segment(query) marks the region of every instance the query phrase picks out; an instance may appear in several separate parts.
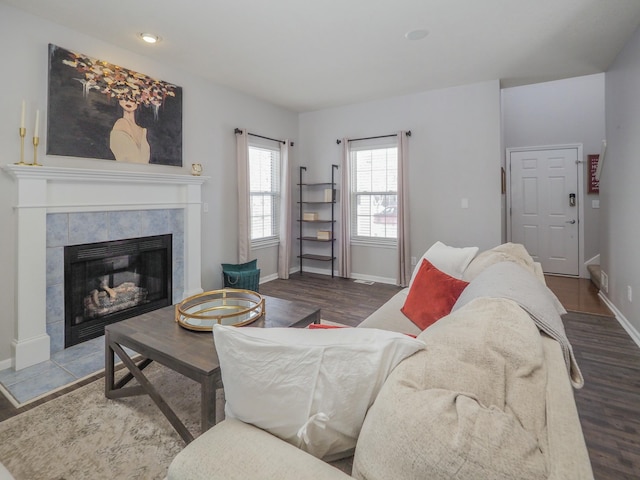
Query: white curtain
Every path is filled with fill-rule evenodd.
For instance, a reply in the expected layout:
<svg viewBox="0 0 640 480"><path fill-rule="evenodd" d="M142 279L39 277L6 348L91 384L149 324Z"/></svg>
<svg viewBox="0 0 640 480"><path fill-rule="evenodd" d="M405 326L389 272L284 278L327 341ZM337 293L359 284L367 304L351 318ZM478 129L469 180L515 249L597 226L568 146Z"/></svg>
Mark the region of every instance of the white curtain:
<svg viewBox="0 0 640 480"><path fill-rule="evenodd" d="M289 157L290 144L289 140L285 140L284 144L281 144L280 151L281 190L280 207L279 243L278 254L278 279L289 279L291 247L291 184L291 177Z"/></svg>
<svg viewBox="0 0 640 480"><path fill-rule="evenodd" d="M351 198L350 194L351 188L350 150L349 146L349 142L347 138L342 138L342 160L340 165L341 175L341 191L340 199L341 203L340 218L340 225L341 225L339 237L340 243L338 254L338 273L340 277L346 278L350 278L351 272L351 247L350 243L351 233L351 219L350 215L351 205Z"/></svg>
<svg viewBox="0 0 640 480"><path fill-rule="evenodd" d="M244 263L249 261L251 257L250 216L250 195L249 172L248 134L246 129L242 129L236 136L237 144L237 167L238 189L238 263Z"/></svg>
<svg viewBox="0 0 640 480"><path fill-rule="evenodd" d="M397 250L398 258L397 285L402 286L408 286L412 272L412 267L410 262L409 207L409 202L408 187L409 183L408 170L408 142L406 132L398 132L398 196L397 203L398 207L397 216Z"/></svg>

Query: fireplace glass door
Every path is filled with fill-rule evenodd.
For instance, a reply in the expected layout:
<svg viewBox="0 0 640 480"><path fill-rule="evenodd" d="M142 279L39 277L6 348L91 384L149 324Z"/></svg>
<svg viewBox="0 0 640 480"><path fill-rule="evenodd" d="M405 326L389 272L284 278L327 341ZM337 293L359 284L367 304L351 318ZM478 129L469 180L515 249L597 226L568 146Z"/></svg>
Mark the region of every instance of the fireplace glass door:
<svg viewBox="0 0 640 480"><path fill-rule="evenodd" d="M104 326L143 313L171 304L172 292L171 276L172 240L171 234L151 237L147 237L65 247L65 348L70 346L104 334Z"/></svg>

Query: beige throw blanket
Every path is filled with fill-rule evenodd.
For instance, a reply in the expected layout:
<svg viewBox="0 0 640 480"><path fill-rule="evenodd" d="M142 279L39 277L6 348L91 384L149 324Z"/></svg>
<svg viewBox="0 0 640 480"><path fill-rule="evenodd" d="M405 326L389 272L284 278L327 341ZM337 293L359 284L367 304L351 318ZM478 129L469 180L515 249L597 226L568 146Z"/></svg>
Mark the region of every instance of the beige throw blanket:
<svg viewBox="0 0 640 480"><path fill-rule="evenodd" d="M515 302L528 313L539 329L560 343L572 385L578 389L584 385L584 381L573 352L572 347L566 336L565 330L560 315L566 312L552 292L544 285L529 271L513 262L500 262L486 268L471 282L458 299L452 310L454 312L474 299L481 297L506 298Z"/></svg>
<svg viewBox="0 0 640 480"><path fill-rule="evenodd" d="M548 375L540 333L525 311L511 300L493 298L479 298L440 320L422 332L417 338L425 343L425 349L402 361L389 376L364 421L354 459L353 477L362 480L413 480L418 479L441 480L511 480L518 479L539 480L548 479L549 450L547 441L546 388Z"/></svg>
<svg viewBox="0 0 640 480"><path fill-rule="evenodd" d="M491 249L479 253L470 263L464 273L463 280L470 282L474 280L480 273L490 266L506 261L513 262L539 276L540 280L544 283L544 277L542 274L540 266L536 263L522 244L508 242L497 246Z"/></svg>

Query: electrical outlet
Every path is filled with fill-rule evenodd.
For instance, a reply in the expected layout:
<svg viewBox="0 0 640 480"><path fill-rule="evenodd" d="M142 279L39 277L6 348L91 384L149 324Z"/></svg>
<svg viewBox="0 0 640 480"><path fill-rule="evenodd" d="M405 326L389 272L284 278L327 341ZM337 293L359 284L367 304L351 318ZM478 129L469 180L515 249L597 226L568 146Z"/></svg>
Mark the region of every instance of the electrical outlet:
<svg viewBox="0 0 640 480"><path fill-rule="evenodd" d="M628 300L631 304L632 300L632 288L631 286L627 286L627 294Z"/></svg>
<svg viewBox="0 0 640 480"><path fill-rule="evenodd" d="M410 260L411 261L411 265L414 266L416 265L417 261L415 256L412 256Z"/></svg>
<svg viewBox="0 0 640 480"><path fill-rule="evenodd" d="M209 209L209 206L207 202L204 202L203 205L203 211L204 213L208 213Z"/></svg>

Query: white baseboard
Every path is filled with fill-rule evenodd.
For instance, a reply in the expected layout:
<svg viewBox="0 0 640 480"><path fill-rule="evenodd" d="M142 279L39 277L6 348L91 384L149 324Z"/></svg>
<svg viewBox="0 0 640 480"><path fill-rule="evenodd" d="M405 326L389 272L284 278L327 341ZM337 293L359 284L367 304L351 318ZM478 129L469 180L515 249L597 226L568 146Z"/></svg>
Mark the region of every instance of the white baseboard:
<svg viewBox="0 0 640 480"><path fill-rule="evenodd" d="M597 265L601 264L600 263L600 254L597 255L586 261L584 263L586 266L594 264Z"/></svg>
<svg viewBox="0 0 640 480"><path fill-rule="evenodd" d="M303 273L306 272L318 274L322 275L326 275L330 276L331 274L331 269L323 269L319 268L309 267L305 265L303 269ZM300 269L298 266L297 270L299 273ZM338 274L334 271L334 275Z"/></svg>
<svg viewBox="0 0 640 480"><path fill-rule="evenodd" d="M330 276L332 271L325 269L321 269L304 266L304 272L306 272ZM274 280L278 279L278 274L274 273L260 278L260 284L268 282ZM301 267L298 266L290 268L289 273L290 275L296 273L300 272L300 268Z"/></svg>
<svg viewBox="0 0 640 480"><path fill-rule="evenodd" d="M382 277L352 273L351 279L356 280L363 280L395 285L396 283L395 278ZM331 269L323 269L305 266L303 272L331 276ZM260 280L260 284L277 279L278 277L277 273L266 276ZM300 270L299 266L290 269L290 274L299 272ZM337 276L337 271L333 274Z"/></svg>
<svg viewBox="0 0 640 480"><path fill-rule="evenodd" d="M259 284L265 283L270 281L278 279L278 274L276 273L262 277L261 275L259 282Z"/></svg>
<svg viewBox="0 0 640 480"><path fill-rule="evenodd" d="M368 275L365 275L354 273L351 274L351 279L358 280L372 281L378 283L391 284L395 286L396 282L395 278L380 277Z"/></svg>
<svg viewBox="0 0 640 480"><path fill-rule="evenodd" d="M602 292L601 290L598 295L614 314L617 320L620 324L630 336L633 341L640 347L640 333Z"/></svg>
<svg viewBox="0 0 640 480"><path fill-rule="evenodd" d="M12 367L13 365L13 363L11 358L8 359L0 361L0 371L8 369Z"/></svg>
<svg viewBox="0 0 640 480"><path fill-rule="evenodd" d="M366 275L355 273L352 272L350 279L354 280L362 280L395 285L395 278L380 277L376 276ZM331 275L331 271L328 269L321 269L308 267L304 266L304 272L308 272L313 273L324 275ZM337 272L334 272L334 275L337 275Z"/></svg>

